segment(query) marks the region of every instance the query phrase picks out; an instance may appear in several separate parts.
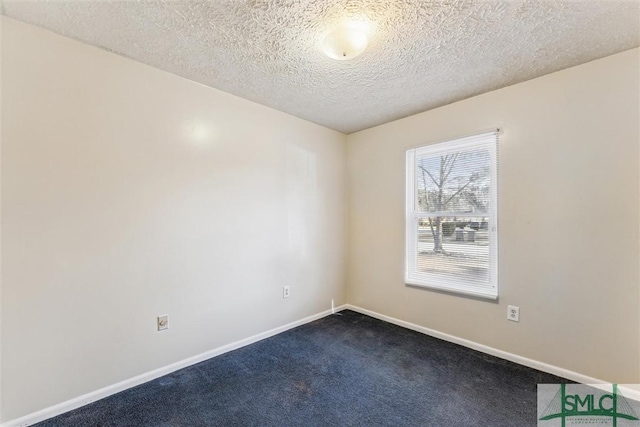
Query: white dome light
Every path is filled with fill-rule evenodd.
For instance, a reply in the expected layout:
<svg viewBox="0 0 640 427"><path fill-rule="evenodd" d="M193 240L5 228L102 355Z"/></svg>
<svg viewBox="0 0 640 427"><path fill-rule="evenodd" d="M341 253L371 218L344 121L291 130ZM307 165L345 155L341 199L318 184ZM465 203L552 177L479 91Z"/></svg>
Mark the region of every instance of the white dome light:
<svg viewBox="0 0 640 427"><path fill-rule="evenodd" d="M329 57L338 60L346 60L354 58L361 54L367 48L368 42L367 34L361 26L355 23L345 23L328 32L323 41L321 47L324 53Z"/></svg>

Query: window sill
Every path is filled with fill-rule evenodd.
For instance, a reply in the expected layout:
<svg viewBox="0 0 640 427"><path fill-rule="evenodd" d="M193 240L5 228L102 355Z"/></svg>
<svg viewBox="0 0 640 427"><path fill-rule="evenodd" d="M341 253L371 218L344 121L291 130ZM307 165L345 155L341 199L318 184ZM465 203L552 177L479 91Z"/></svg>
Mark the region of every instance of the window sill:
<svg viewBox="0 0 640 427"><path fill-rule="evenodd" d="M407 285L441 291L450 293L463 295L492 300L497 300L498 298L497 290L494 288L481 289L465 287L453 285L434 285L418 280L405 278L405 284Z"/></svg>

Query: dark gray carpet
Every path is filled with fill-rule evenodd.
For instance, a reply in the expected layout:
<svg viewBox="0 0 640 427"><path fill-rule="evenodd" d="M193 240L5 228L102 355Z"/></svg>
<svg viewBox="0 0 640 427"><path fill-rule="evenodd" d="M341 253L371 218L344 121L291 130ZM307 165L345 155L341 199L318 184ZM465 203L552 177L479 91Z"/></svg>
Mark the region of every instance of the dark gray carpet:
<svg viewBox="0 0 640 427"><path fill-rule="evenodd" d="M536 384L566 382L560 378L502 360L350 311L343 311L276 336L184 369L41 423L37 426L151 426L155 427L240 426L370 426L523 427L536 425Z"/></svg>

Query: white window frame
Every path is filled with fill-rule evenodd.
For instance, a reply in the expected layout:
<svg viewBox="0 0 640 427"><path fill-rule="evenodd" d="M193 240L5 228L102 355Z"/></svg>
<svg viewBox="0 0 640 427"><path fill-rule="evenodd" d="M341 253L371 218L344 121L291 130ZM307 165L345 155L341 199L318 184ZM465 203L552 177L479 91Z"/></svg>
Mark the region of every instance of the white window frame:
<svg viewBox="0 0 640 427"><path fill-rule="evenodd" d="M498 139L499 129L435 144L416 147L406 151L406 218L405 283L409 285L435 289L455 293L490 299L498 299L498 183L497 176L498 154ZM438 156L480 148L488 149L490 154L490 199L488 211L481 216L488 216L489 248L489 283L466 280L457 280L444 276L432 273L419 272L417 268L418 244L418 223L420 219L434 216L451 217L478 217L479 213L421 212L418 208L417 201L418 177L416 169L416 163L418 158L426 156Z"/></svg>

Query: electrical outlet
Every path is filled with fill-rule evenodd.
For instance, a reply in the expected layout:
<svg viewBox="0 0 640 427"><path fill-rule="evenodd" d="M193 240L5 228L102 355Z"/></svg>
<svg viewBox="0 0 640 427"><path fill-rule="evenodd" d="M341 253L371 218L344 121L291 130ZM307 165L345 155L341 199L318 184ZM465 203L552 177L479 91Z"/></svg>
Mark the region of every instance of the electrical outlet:
<svg viewBox="0 0 640 427"><path fill-rule="evenodd" d="M283 298L289 298L290 296L290 286L283 286Z"/></svg>
<svg viewBox="0 0 640 427"><path fill-rule="evenodd" d="M519 307L515 306L508 306L508 308L507 319L511 321L518 322L519 322Z"/></svg>
<svg viewBox="0 0 640 427"><path fill-rule="evenodd" d="M169 326L168 321L168 315L157 316L157 330L160 331L167 330Z"/></svg>

